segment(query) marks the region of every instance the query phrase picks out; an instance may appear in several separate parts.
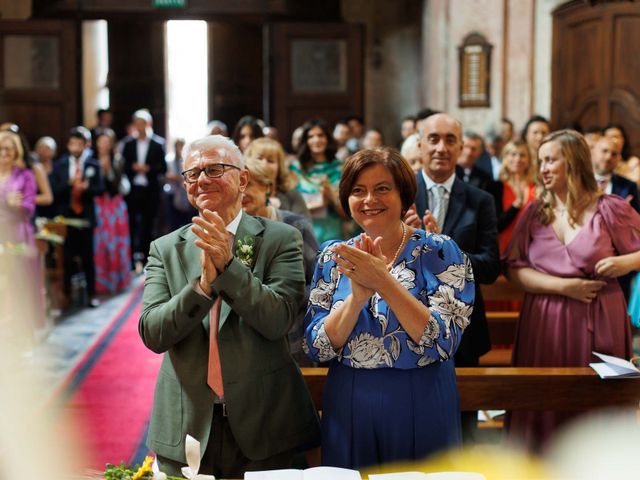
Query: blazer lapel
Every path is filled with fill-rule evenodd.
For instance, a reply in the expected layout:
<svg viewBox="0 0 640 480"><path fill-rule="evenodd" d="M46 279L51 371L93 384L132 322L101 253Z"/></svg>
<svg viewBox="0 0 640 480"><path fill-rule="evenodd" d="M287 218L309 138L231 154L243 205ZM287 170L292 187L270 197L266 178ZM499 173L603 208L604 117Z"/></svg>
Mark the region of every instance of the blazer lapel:
<svg viewBox="0 0 640 480"><path fill-rule="evenodd" d="M261 234L264 229L263 225L255 218L243 212L242 217L237 229L232 250L235 257L238 246L238 241L244 242L244 238L247 236L253 239L253 252L251 270L255 265L260 251L260 247L263 240ZM221 308L219 322L219 330L221 329L229 316L232 310L231 306L223 300L221 304Z"/></svg>
<svg viewBox="0 0 640 480"><path fill-rule="evenodd" d="M200 263L200 254L201 250L194 243L198 237L193 233L189 227L182 235L183 240L175 245L185 278L185 280L188 282L199 276L201 272Z"/></svg>
<svg viewBox="0 0 640 480"><path fill-rule="evenodd" d="M418 171L416 174L417 191L415 201L416 208L416 212L420 219L424 216L425 212L429 207L428 202L428 197L425 183L422 171Z"/></svg>
<svg viewBox="0 0 640 480"><path fill-rule="evenodd" d="M448 236L457 224L458 220L464 209L466 194L466 189L462 181L456 178L453 184L444 225L442 229L442 233Z"/></svg>

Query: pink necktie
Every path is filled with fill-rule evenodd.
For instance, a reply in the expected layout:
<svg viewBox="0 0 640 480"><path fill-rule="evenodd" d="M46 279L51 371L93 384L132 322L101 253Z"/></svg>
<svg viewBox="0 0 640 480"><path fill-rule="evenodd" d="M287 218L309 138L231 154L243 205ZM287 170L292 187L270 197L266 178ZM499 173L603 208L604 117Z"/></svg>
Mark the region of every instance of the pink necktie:
<svg viewBox="0 0 640 480"><path fill-rule="evenodd" d="M218 334L218 328L221 303L221 299L219 296L214 303L210 311L210 336L209 355L208 374L207 383L216 395L220 398L222 398L224 394L224 390L223 386L219 352L217 340Z"/></svg>

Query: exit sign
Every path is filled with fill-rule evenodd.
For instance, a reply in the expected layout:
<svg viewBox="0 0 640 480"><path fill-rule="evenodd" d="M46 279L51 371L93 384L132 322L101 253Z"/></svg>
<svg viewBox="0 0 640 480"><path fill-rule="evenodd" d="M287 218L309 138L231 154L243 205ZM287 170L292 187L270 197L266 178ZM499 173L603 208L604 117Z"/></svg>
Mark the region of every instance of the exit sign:
<svg viewBox="0 0 640 480"><path fill-rule="evenodd" d="M152 0L152 6L155 8L186 8L186 0Z"/></svg>

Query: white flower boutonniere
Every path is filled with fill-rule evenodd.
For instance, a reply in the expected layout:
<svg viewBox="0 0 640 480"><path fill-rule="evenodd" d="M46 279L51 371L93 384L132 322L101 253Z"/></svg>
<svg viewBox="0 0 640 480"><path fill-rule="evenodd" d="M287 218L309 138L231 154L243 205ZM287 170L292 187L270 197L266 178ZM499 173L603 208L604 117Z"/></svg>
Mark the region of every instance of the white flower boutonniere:
<svg viewBox="0 0 640 480"><path fill-rule="evenodd" d="M241 239L237 240L236 258L246 266L251 267L253 263L254 251L254 240L250 235L245 235L245 237Z"/></svg>
<svg viewBox="0 0 640 480"><path fill-rule="evenodd" d="M96 175L96 171L94 167L90 166L86 168L85 173L85 177L87 178L91 178L95 176Z"/></svg>

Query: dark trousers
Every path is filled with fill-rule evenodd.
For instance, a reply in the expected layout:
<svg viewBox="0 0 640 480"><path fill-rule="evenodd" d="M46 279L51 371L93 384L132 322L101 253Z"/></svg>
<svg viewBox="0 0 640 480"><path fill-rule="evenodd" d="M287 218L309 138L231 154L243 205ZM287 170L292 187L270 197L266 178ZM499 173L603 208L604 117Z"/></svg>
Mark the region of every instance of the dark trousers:
<svg viewBox="0 0 640 480"><path fill-rule="evenodd" d="M132 259L137 258L136 254L141 254L140 258L146 263L146 259L148 255L151 241L155 238L154 226L158 211L158 204L160 200L158 194L150 188L146 187L133 186L130 193L126 199L128 209L131 244Z"/></svg>
<svg viewBox="0 0 640 480"><path fill-rule="evenodd" d="M69 296L71 289L71 277L76 271L78 266L76 258L80 259L80 268L84 272L86 283L87 295L92 298L95 294L95 268L93 250L93 228L76 228L68 226L64 246L64 281L63 286L65 295Z"/></svg>
<svg viewBox="0 0 640 480"><path fill-rule="evenodd" d="M262 460L251 460L244 455L237 444L232 432L227 418L216 408L214 415L208 444L201 462L199 473L213 475L217 478L244 478L245 471L257 471L290 468L293 455L290 450ZM159 455L157 455L160 470L168 475L182 477L181 470L183 464Z"/></svg>
<svg viewBox="0 0 640 480"><path fill-rule="evenodd" d="M461 411L461 421L463 445L468 446L475 444L477 439L478 423L478 411ZM464 368L471 367L479 367L479 357L464 360L460 357L456 356L455 361L455 366Z"/></svg>

